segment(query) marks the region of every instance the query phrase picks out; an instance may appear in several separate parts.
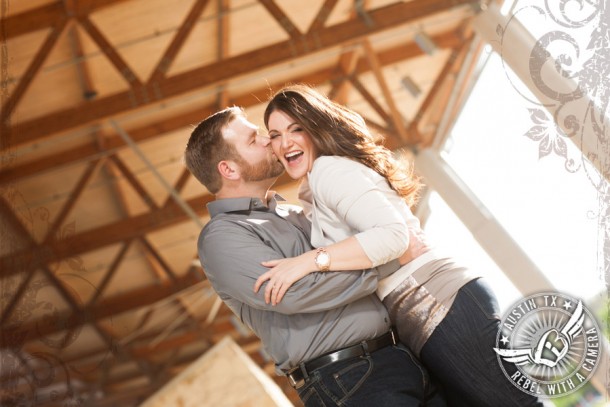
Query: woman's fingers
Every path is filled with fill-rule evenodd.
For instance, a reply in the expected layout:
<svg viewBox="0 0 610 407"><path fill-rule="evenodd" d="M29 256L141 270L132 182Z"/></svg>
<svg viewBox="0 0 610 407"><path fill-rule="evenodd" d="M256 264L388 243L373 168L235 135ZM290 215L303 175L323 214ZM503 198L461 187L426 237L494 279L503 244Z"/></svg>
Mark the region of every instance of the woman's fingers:
<svg viewBox="0 0 610 407"><path fill-rule="evenodd" d="M256 292L257 293L264 282L268 280L274 275L271 270L269 270L261 275L257 280L255 283L254 288L254 292ZM273 260L272 260L261 262L262 265L266 267L272 268L276 266L282 260L280 259L275 259Z"/></svg>
<svg viewBox="0 0 610 407"><path fill-rule="evenodd" d="M275 305L273 302L275 287L279 284L277 280L276 276L273 276L269 281L265 289L265 303L267 304L272 303L270 304Z"/></svg>
<svg viewBox="0 0 610 407"><path fill-rule="evenodd" d="M282 300L290 285L283 284L278 291L278 294L276 300L276 304L277 304Z"/></svg>
<svg viewBox="0 0 610 407"><path fill-rule="evenodd" d="M271 278L273 274L272 275L271 271L267 271L260 276L259 277L256 281L254 287L254 292L258 292L263 283Z"/></svg>

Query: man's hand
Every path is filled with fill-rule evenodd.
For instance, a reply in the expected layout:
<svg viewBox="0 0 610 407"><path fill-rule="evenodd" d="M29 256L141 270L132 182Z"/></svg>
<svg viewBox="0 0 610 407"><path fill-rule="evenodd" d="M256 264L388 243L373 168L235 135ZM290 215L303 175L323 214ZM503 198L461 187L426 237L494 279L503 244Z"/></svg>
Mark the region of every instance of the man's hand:
<svg viewBox="0 0 610 407"><path fill-rule="evenodd" d="M409 226L409 244L406 251L404 252L402 256L398 259L401 266L406 264L413 260L429 250L430 250L430 246L428 245L424 231L420 228L414 229Z"/></svg>

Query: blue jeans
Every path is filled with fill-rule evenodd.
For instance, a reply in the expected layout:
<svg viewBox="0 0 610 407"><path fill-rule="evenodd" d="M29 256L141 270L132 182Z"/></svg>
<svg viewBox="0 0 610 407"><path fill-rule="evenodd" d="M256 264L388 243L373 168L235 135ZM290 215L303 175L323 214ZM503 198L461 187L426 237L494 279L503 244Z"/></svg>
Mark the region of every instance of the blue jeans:
<svg viewBox="0 0 610 407"><path fill-rule="evenodd" d="M364 356L336 362L312 372L305 385L298 390L299 396L306 407L335 406L360 406L364 407L379 406L424 406L437 407L446 406L444 399L439 395L434 384L430 380L426 371L410 352L402 345L386 347Z"/></svg>
<svg viewBox="0 0 610 407"><path fill-rule="evenodd" d="M500 327L499 307L494 294L484 281L477 279L468 283L459 290L452 306L447 315L434 331L422 349L420 356L422 361L436 377L443 388L449 406L488 407L523 407L544 405L536 398L523 392L513 385L504 375L498 363L496 355L492 348L496 346L496 336ZM505 364L507 372L516 367Z"/></svg>

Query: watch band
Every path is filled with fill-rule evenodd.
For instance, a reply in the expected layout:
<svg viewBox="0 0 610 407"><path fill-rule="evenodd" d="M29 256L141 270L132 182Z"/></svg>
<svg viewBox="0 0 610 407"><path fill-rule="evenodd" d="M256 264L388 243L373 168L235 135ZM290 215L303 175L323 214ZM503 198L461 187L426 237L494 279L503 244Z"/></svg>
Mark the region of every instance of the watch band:
<svg viewBox="0 0 610 407"><path fill-rule="evenodd" d="M327 252L325 248L321 247L316 250L315 263L319 271L324 272L329 271L330 269L330 256L328 252Z"/></svg>

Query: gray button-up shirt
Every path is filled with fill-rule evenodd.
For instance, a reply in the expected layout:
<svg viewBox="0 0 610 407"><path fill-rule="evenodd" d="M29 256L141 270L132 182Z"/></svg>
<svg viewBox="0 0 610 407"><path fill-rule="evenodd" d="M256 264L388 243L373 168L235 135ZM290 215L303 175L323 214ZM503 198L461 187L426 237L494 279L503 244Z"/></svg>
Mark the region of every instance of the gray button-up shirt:
<svg viewBox="0 0 610 407"><path fill-rule="evenodd" d="M280 303L275 306L264 304L264 284L257 294L253 290L255 280L268 269L261 265L261 261L296 256L312 249L310 242L310 225L297 205L278 205L276 194L269 202L269 208L258 198L234 198L217 200L207 205L211 219L201 232L198 243L199 255L206 274L219 296L244 323L261 339L266 351L276 363L276 370L278 374L303 362L324 354L380 335L388 331L390 324L387 311L375 295L378 279L398 269L398 262L389 263L385 267L365 271L312 273L295 283L288 291Z"/></svg>

